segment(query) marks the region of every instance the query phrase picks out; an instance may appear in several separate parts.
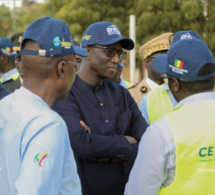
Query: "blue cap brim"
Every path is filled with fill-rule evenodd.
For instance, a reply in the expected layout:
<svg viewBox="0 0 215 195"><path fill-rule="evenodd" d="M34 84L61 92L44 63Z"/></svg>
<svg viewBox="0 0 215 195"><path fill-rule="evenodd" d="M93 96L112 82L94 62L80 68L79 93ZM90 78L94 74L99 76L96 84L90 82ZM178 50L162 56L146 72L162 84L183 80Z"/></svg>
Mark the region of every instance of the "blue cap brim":
<svg viewBox="0 0 215 195"><path fill-rule="evenodd" d="M88 51L87 53L86 49L76 46L73 46L69 49L61 48L57 48L49 50L42 50L44 49L38 50L29 50L21 49L20 54L23 55L36 55L44 57L50 57L55 56L55 57L59 56L63 56L71 54L76 54L80 56L84 57L88 56Z"/></svg>
<svg viewBox="0 0 215 195"><path fill-rule="evenodd" d="M88 55L88 53L86 49L84 48L82 48L77 46L73 46L74 52L76 54L83 57L87 57Z"/></svg>
<svg viewBox="0 0 215 195"><path fill-rule="evenodd" d="M109 45L119 42L123 43L122 44L122 48L126 49L127 50L132 50L134 47L134 43L132 39L128 38L126 38L116 37L116 38L105 40L107 41L102 41L96 44L99 44L105 46Z"/></svg>
<svg viewBox="0 0 215 195"><path fill-rule="evenodd" d="M163 54L158 56L153 60L153 67L155 71L162 74L166 73L168 64L167 59L167 54Z"/></svg>

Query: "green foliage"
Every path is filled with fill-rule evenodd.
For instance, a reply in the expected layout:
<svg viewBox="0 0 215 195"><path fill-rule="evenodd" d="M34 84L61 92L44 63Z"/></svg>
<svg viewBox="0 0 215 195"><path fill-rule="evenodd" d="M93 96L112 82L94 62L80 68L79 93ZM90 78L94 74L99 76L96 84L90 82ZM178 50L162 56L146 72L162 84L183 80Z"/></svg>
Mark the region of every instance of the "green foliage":
<svg viewBox="0 0 215 195"><path fill-rule="evenodd" d="M8 33L9 35L12 31L12 18L11 14L12 14L9 9L8 7L7 7L3 4L4 5L0 6L0 32L1 36L8 36Z"/></svg>
<svg viewBox="0 0 215 195"><path fill-rule="evenodd" d="M33 3L29 4L23 4L23 8L22 6L21 10L18 10L19 14L19 17L17 19L17 32L24 32L28 25L36 19L42 17L46 16L46 13L42 10L44 10L43 6L44 6L43 4Z"/></svg>
<svg viewBox="0 0 215 195"><path fill-rule="evenodd" d="M23 6L17 10L17 31L24 31L27 26L34 20L40 17L48 15L65 21L68 23L73 39L80 42L83 34L87 27L94 22L104 20L112 22L119 27L123 36L129 36L129 15L136 15L136 51L138 52L139 48L146 42L153 38L166 32L176 32L180 30L187 30L192 29L202 36L215 55L215 38L214 34L215 28L215 1L209 0L47 0L47 3L43 4L39 4L36 0L34 2L27 0L23 0ZM0 30L2 35L7 35L11 34L12 28L12 14L9 9L4 6L0 6ZM141 65L141 60L137 52L137 64ZM2 24L6 24L6 29L3 29ZM208 5L205 8L204 5Z"/></svg>

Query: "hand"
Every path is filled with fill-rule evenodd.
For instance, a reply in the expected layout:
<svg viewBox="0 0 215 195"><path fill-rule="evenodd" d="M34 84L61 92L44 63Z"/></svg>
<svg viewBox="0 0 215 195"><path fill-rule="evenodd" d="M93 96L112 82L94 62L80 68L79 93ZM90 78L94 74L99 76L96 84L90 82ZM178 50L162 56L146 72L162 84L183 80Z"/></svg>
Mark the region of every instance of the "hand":
<svg viewBox="0 0 215 195"><path fill-rule="evenodd" d="M80 125L88 131L88 133L91 133L91 131L89 127L82 121L80 121Z"/></svg>
<svg viewBox="0 0 215 195"><path fill-rule="evenodd" d="M127 137L128 142L132 145L138 143L136 139L134 137L130 136L125 136L126 139Z"/></svg>

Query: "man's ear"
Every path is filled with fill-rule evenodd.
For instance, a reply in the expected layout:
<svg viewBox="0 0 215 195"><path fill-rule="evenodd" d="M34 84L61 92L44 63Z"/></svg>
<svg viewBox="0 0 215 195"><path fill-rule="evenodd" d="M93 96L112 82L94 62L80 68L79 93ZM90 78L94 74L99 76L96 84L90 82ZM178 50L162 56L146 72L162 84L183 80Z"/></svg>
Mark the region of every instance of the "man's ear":
<svg viewBox="0 0 215 195"><path fill-rule="evenodd" d="M3 63L7 63L8 59L9 58L5 55L1 55L2 61Z"/></svg>
<svg viewBox="0 0 215 195"><path fill-rule="evenodd" d="M85 47L84 47L87 51L88 53L88 57L87 55L86 60L90 60L91 52L91 48L87 46Z"/></svg>
<svg viewBox="0 0 215 195"><path fill-rule="evenodd" d="M175 78L170 79L172 80L171 84L171 88L174 92L178 92L181 88L181 84L179 80Z"/></svg>
<svg viewBox="0 0 215 195"><path fill-rule="evenodd" d="M57 74L59 78L64 78L65 77L66 67L66 61L62 60L58 62L57 67Z"/></svg>
<svg viewBox="0 0 215 195"><path fill-rule="evenodd" d="M151 65L151 60L149 58L145 58L147 59L144 59L144 62L146 67L150 67Z"/></svg>

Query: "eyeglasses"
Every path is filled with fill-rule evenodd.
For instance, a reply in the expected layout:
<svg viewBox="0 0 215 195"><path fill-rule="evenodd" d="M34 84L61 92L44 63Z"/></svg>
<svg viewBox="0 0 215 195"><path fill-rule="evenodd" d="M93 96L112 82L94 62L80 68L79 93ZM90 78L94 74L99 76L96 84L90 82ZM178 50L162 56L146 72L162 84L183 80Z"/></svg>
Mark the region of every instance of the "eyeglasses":
<svg viewBox="0 0 215 195"><path fill-rule="evenodd" d="M102 46L98 47L98 46L93 45L89 47L101 49L105 50L106 55L109 57L114 57L116 54L117 53L120 59L121 57L122 59L123 54L123 50L121 49L122 50L118 50L112 47L106 47Z"/></svg>
<svg viewBox="0 0 215 195"><path fill-rule="evenodd" d="M65 61L76 66L79 65L77 63L72 61L67 60L63 60Z"/></svg>

